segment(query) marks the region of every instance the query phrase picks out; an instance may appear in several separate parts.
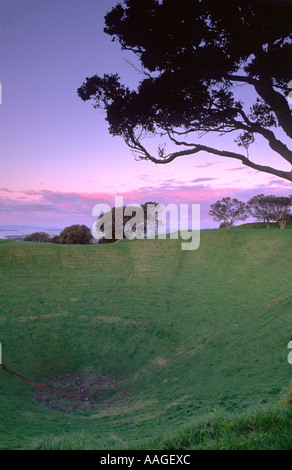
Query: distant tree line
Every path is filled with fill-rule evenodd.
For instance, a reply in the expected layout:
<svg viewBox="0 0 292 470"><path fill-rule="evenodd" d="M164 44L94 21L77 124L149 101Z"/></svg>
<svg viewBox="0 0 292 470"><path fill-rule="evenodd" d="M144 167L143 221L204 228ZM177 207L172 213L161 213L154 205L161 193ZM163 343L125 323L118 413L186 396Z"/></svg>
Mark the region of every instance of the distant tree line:
<svg viewBox="0 0 292 470"><path fill-rule="evenodd" d="M24 241L64 244L82 244L82 245L94 243L94 237L90 229L85 225L76 224L67 227L58 235L51 237L45 232L35 232L25 237ZM147 205L159 206L157 202L147 202L137 208L136 206L122 206L123 214L122 225L123 229L122 238L127 238L126 234L128 230L145 235L151 223L148 219ZM99 222L107 214L111 220L110 229L109 231L105 225L106 224L101 224L101 235L97 242L99 244L116 242L118 240L115 236L116 230L116 207L113 207L108 213L99 215L96 222ZM143 213L143 218L142 226L139 226L137 220L135 223L135 215L139 208ZM150 227L156 235L158 226L158 217L156 214L154 221L154 226Z"/></svg>
<svg viewBox="0 0 292 470"><path fill-rule="evenodd" d="M228 231L237 221L244 221L251 216L258 222L263 222L268 230L273 223L277 223L281 229L285 229L288 220L292 218L291 208L292 204L292 195L286 197L280 196L259 194L251 198L245 203L235 198L225 197L211 205L209 213L215 221L220 222L220 228L226 228ZM92 232L86 225L75 224L67 227L58 235L51 237L45 232L35 232L25 237L23 241L38 242L44 242L60 244L80 244L84 245L94 243L94 238ZM114 237L115 231L116 209L115 207L110 210L111 226L110 233L107 233L106 228L101 226L101 236L97 243L112 243L118 240ZM143 227L133 226L130 227L133 232L138 231L142 232L146 235L148 221L147 218L147 205L152 204L156 205L158 203L148 202L140 206L144 212ZM123 238L127 238L125 232L129 223L133 220L133 213L135 210L135 206L129 206L133 212L130 215L123 210ZM154 233L157 233L157 226L158 220L156 217L153 229ZM99 215L97 222L105 215L103 214Z"/></svg>
<svg viewBox="0 0 292 470"><path fill-rule="evenodd" d="M84 245L93 243L93 236L89 228L85 225L76 224L67 227L58 235L51 237L47 233L43 232L35 232L25 237L23 241L40 242L45 242L63 244L80 244Z"/></svg>
<svg viewBox="0 0 292 470"><path fill-rule="evenodd" d="M236 221L243 221L251 216L258 222L264 223L268 229L270 228L272 223L278 223L281 230L285 228L288 220L292 218L291 210L292 202L292 195L286 197L280 196L259 194L248 200L247 203L242 202L235 198L226 197L219 201L211 205L209 213L215 221L221 222L220 228L225 228L229 231Z"/></svg>

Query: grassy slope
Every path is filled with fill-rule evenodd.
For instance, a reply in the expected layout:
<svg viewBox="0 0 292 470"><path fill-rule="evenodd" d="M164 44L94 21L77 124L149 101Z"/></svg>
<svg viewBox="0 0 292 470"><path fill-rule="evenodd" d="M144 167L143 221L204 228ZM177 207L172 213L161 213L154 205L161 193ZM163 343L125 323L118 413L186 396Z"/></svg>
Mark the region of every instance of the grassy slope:
<svg viewBox="0 0 292 470"><path fill-rule="evenodd" d="M185 448L250 448L257 443L258 448L291 448L291 405L276 404L289 389L292 367L287 361L287 344L291 340L292 280L291 266L292 256L290 230L237 230L229 232L219 230L201 231L201 247L195 251L180 251L180 240L141 241L123 241L107 246L64 246L15 242L0 242L1 288L0 340L3 348L3 361L13 371L39 382L67 372L72 373L89 367L104 375L115 375L131 380L131 394L126 401L99 412L66 415L41 407L35 400L32 386L0 370L1 420L0 424L1 446L5 448L27 448L32 444L38 448Z"/></svg>

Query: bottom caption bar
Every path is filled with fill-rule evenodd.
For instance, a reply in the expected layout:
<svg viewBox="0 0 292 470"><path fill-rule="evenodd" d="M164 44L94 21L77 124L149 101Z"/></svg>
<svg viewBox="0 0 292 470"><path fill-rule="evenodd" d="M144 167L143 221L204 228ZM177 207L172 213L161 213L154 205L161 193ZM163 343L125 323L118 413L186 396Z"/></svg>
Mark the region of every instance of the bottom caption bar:
<svg viewBox="0 0 292 470"><path fill-rule="evenodd" d="M137 465L153 465L157 464L164 465L191 465L192 461L192 453L188 452L180 451L127 451L120 452L118 451L110 452L102 452L98 451L98 463L101 465L121 465L129 468L133 468Z"/></svg>

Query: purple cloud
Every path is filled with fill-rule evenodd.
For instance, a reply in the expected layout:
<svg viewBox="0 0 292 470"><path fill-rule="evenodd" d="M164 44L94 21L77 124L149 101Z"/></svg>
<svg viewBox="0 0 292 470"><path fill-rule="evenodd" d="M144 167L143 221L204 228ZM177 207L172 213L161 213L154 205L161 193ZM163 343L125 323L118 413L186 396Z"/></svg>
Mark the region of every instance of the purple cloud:
<svg viewBox="0 0 292 470"><path fill-rule="evenodd" d="M201 204L201 228L211 228L217 226L209 215L210 205L218 200L228 196L236 198L245 202L252 197L261 193L267 194L286 195L291 193L291 185L276 179L271 180L271 185L267 188L264 184L250 189L241 188L214 188L201 184L205 181L213 180L215 178L196 178L196 186L191 182L185 184L180 181L167 180L160 184L142 187L136 190L129 190L118 194L114 193L64 192L48 190L24 190L13 196L0 197L0 210L1 222L9 221L18 224L28 223L32 225L36 221L45 225L66 226L76 223L92 226L94 219L92 215L92 209L97 203L108 204L111 208L115 202L115 195L123 196L123 205L135 204L142 204L148 201L153 201L165 204ZM25 194L25 198L19 194Z"/></svg>
<svg viewBox="0 0 292 470"><path fill-rule="evenodd" d="M242 167L237 167L228 169L227 171L236 171L247 170L249 169L245 166L240 166Z"/></svg>
<svg viewBox="0 0 292 470"><path fill-rule="evenodd" d="M15 191L7 189L8 188L0 188L0 191L9 192L10 193L14 193Z"/></svg>
<svg viewBox="0 0 292 470"><path fill-rule="evenodd" d="M205 168L211 166L217 165L221 162L207 162L203 164L194 165L195 168Z"/></svg>
<svg viewBox="0 0 292 470"><path fill-rule="evenodd" d="M192 179L192 183L195 183L209 181L215 180L218 178L206 177L204 178L197 178L193 180Z"/></svg>

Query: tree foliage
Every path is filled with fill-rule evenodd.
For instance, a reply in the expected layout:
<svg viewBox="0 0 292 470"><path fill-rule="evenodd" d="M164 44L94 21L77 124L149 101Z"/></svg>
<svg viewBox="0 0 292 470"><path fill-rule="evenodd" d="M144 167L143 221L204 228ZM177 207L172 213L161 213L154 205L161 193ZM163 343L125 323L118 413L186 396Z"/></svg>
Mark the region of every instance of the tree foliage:
<svg viewBox="0 0 292 470"><path fill-rule="evenodd" d="M245 203L240 201L235 198L225 197L227 198L222 198L222 200L212 204L209 213L215 221L224 223L227 230L230 230L236 221L242 220L246 220L248 217L248 212L247 214Z"/></svg>
<svg viewBox="0 0 292 470"><path fill-rule="evenodd" d="M292 201L291 197L270 196L270 204L274 220L278 223L281 229L285 229L286 225L288 219L291 214L290 209Z"/></svg>
<svg viewBox="0 0 292 470"><path fill-rule="evenodd" d="M52 243L59 244L60 242L60 235L54 235L54 236L50 238L50 242Z"/></svg>
<svg viewBox="0 0 292 470"><path fill-rule="evenodd" d="M24 241L39 242L48 242L50 241L50 237L48 233L42 232L33 232L33 233L24 237Z"/></svg>
<svg viewBox="0 0 292 470"><path fill-rule="evenodd" d="M286 197L270 195L264 196L264 194L260 194L250 199L247 203L247 209L250 214L259 221L264 222L267 228L270 228L272 222L277 222L282 230L285 228L288 219L291 215L290 209L292 204L292 197Z"/></svg>
<svg viewBox="0 0 292 470"><path fill-rule="evenodd" d="M93 242L93 236L90 229L85 225L76 224L67 227L61 232L56 242L62 244L83 244L81 245L89 244Z"/></svg>
<svg viewBox="0 0 292 470"><path fill-rule="evenodd" d="M273 220L273 216L271 210L269 202L269 196L264 196L264 194L259 194L250 199L247 203L247 209L251 216L260 222L264 222L267 228L269 229Z"/></svg>
<svg viewBox="0 0 292 470"><path fill-rule="evenodd" d="M122 238L130 238L136 235L138 237L143 238L149 234L147 233L151 231L151 235L155 236L157 232L158 222L157 213L155 216L153 221L149 221L147 209L148 206L157 207L159 203L151 202L149 201L140 206L141 205L133 205L118 207L113 207L108 213L100 214L96 221L100 224L100 235L98 243L100 244L105 243L112 243ZM117 233L119 230L119 217L121 217L121 232L119 238L117 238Z"/></svg>
<svg viewBox="0 0 292 470"><path fill-rule="evenodd" d="M292 181L292 171L261 164L253 160L249 149L256 138L261 138L287 164L292 165L291 139L292 135L292 117L288 99L288 84L292 76L292 37L291 30L292 2L283 0L180 0L179 5L177 0L125 0L117 5L105 16L105 32L120 43L122 49L132 51L140 60L143 77L137 88L132 90L121 83L118 74L95 75L86 79L77 92L84 101L92 100L94 107L105 109L110 133L114 136L121 136L129 147L136 152L138 159L151 161L157 164L166 164L180 157L206 152L218 156L238 159L246 166ZM218 136L229 134L244 153L234 151L233 146L228 149L203 144L198 138L211 133ZM145 147L143 138L150 135L161 136L162 141L155 154ZM166 152L165 142L175 146L175 151ZM247 96L255 100L245 105Z"/></svg>

